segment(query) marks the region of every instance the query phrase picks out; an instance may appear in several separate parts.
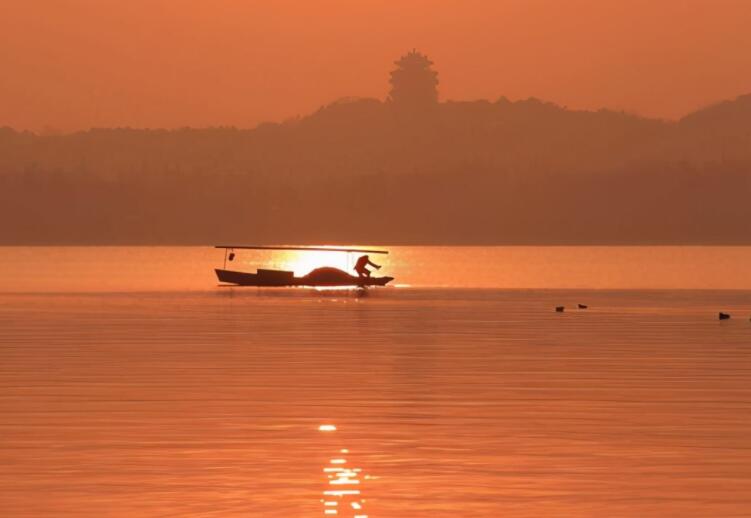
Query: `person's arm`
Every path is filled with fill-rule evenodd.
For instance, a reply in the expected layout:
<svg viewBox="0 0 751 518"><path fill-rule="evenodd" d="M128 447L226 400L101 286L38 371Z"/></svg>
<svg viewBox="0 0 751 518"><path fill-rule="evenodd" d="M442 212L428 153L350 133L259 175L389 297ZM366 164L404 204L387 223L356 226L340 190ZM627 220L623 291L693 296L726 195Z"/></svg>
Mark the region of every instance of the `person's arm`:
<svg viewBox="0 0 751 518"><path fill-rule="evenodd" d="M371 266L375 267L376 269L380 269L381 267L381 266L374 263L372 261L368 260L368 264Z"/></svg>

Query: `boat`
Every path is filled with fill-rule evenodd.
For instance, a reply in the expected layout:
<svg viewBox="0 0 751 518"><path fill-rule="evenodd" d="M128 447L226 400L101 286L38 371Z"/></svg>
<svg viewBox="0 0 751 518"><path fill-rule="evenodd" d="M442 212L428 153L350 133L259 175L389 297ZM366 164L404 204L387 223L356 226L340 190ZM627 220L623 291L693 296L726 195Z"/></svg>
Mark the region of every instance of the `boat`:
<svg viewBox="0 0 751 518"><path fill-rule="evenodd" d="M363 288L385 286L395 278L388 276L375 277L371 276L354 276L341 269L328 266L317 268L302 276L297 276L291 271L259 268L253 273L227 269L227 262L235 260L235 249L270 250L318 251L369 254L387 254L389 251L348 248L317 247L230 245L216 245L216 248L223 248L225 252L224 267L215 269L218 281L227 285L265 287L356 287Z"/></svg>

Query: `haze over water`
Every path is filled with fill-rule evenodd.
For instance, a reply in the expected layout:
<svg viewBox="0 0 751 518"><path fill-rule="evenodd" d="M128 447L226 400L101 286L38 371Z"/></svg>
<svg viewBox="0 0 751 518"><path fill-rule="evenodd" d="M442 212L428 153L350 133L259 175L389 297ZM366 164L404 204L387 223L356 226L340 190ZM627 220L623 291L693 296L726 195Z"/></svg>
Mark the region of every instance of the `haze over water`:
<svg viewBox="0 0 751 518"><path fill-rule="evenodd" d="M287 289L217 288L211 269L222 264L222 251L208 248L2 248L0 257L0 512L4 516L326 516L323 500L341 502L338 516L398 517L595 516L747 516L751 503L751 348L751 248L592 247L392 248L391 256L375 258L401 287L374 290L362 298L351 292ZM324 496L332 487L324 469L342 465L355 470L361 510L352 509L348 497ZM235 263L250 270L266 259L275 266L305 269L332 258L240 253ZM717 321L719 310L733 314L729 321ZM337 426L336 432L318 431L324 423Z"/></svg>

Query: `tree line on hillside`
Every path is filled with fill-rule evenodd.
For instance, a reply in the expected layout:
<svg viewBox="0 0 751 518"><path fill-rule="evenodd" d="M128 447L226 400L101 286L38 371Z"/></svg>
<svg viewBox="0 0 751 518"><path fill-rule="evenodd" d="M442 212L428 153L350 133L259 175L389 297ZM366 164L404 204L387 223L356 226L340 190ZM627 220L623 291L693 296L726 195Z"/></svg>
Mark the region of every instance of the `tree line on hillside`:
<svg viewBox="0 0 751 518"><path fill-rule="evenodd" d="M401 58L391 76L392 89L387 99L343 99L304 117L250 129L222 128L165 130L97 129L65 135L38 135L0 127L0 242L5 244L84 243L210 243L216 241L271 242L348 242L485 244L500 243L751 243L751 95L694 112L679 121L654 120L612 111L577 111L532 99L517 101L438 102L438 77L426 56L414 51Z"/></svg>

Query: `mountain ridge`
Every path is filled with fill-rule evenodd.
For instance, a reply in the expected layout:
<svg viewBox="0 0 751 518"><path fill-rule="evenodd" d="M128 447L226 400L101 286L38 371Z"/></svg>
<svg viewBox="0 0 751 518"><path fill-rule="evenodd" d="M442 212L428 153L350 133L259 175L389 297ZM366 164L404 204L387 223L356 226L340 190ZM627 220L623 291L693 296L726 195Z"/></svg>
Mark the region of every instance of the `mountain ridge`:
<svg viewBox="0 0 751 518"><path fill-rule="evenodd" d="M370 241L409 244L751 244L751 95L701 109L677 121L650 119L612 110L573 110L537 100L448 101L409 111L379 100L350 98L328 104L307 116L248 129L220 128L163 130L97 129L65 135L42 136L0 128L0 244L192 244L216 241L338 243Z"/></svg>

